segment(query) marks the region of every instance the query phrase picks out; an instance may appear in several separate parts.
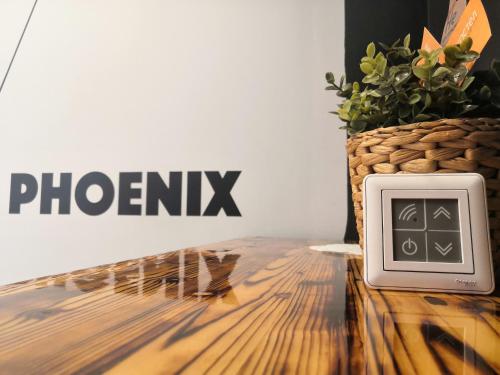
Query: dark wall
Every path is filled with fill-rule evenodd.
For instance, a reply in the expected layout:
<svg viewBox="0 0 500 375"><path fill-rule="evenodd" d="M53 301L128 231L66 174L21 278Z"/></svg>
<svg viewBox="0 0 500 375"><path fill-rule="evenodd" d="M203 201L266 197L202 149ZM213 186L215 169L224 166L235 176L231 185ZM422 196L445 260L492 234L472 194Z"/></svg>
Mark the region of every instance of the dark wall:
<svg viewBox="0 0 500 375"><path fill-rule="evenodd" d="M390 43L410 33L413 37L412 46L417 48L420 41L423 26L427 26L427 11L426 0L403 1L399 0L345 0L345 22L346 26L345 37L345 56L346 74L349 81L360 80L362 75L358 68L360 59L364 56L367 44L372 41Z"/></svg>
<svg viewBox="0 0 500 375"><path fill-rule="evenodd" d="M359 81L363 77L359 69L359 61L364 54L367 44L372 41L390 43L399 38L403 38L409 32L412 36L412 48L420 48L423 26L427 27L438 41L441 39L442 32L447 14L449 0L345 0L345 73L348 81ZM476 63L474 69L486 69L495 56L500 60L500 0L483 0L488 16L493 35L482 53L481 59ZM349 183L348 199L349 205L348 219L345 236L345 242L357 242L357 237Z"/></svg>

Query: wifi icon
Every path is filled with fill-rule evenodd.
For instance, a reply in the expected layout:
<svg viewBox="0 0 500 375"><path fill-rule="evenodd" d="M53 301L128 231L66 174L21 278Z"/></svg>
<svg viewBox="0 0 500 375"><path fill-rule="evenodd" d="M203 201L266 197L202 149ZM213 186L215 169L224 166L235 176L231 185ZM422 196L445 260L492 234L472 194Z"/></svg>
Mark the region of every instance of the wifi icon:
<svg viewBox="0 0 500 375"><path fill-rule="evenodd" d="M415 203L411 203L403 208L400 213L398 217L399 221L409 221L414 217L417 215L417 209Z"/></svg>

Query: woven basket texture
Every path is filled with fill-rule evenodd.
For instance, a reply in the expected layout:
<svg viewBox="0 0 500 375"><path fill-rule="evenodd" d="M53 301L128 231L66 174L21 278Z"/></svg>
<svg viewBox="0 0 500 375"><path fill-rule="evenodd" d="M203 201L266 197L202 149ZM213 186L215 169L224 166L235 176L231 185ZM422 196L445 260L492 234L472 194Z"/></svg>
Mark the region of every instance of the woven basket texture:
<svg viewBox="0 0 500 375"><path fill-rule="evenodd" d="M362 181L366 175L376 173L388 174L413 173L457 173L474 172L482 174L486 181L491 241L496 267L500 264L500 119L484 118L445 119L376 129L351 136L346 143L349 161L349 168L357 230L360 238L360 245L363 246L363 230Z"/></svg>

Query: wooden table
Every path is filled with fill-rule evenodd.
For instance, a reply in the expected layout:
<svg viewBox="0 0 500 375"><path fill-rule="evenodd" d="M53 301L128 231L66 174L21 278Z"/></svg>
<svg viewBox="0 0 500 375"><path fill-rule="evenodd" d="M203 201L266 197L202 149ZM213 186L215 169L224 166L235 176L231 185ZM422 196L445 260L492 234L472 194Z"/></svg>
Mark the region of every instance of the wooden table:
<svg viewBox="0 0 500 375"><path fill-rule="evenodd" d="M362 260L358 257L310 251L308 241L249 238L189 249L29 281L0 288L0 374L114 373L119 374L287 373L314 374L339 373L363 374L368 373L438 374L448 372L457 374L492 373L500 372L499 306L500 298L493 296L476 296L367 290L361 276Z"/></svg>

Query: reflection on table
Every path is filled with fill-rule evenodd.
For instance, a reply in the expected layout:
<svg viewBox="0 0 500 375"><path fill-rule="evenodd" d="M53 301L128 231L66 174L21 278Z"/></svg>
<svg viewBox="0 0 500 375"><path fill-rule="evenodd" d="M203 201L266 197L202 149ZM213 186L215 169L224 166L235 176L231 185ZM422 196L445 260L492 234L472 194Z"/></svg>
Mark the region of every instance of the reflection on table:
<svg viewBox="0 0 500 375"><path fill-rule="evenodd" d="M309 245L325 243L314 241L256 238L249 238L156 255L0 287L0 373L43 374L65 373L170 374L234 373L363 374L442 374L500 373L500 323L498 317L499 297L368 290L362 280L362 258L346 255L317 252L309 249Z"/></svg>

